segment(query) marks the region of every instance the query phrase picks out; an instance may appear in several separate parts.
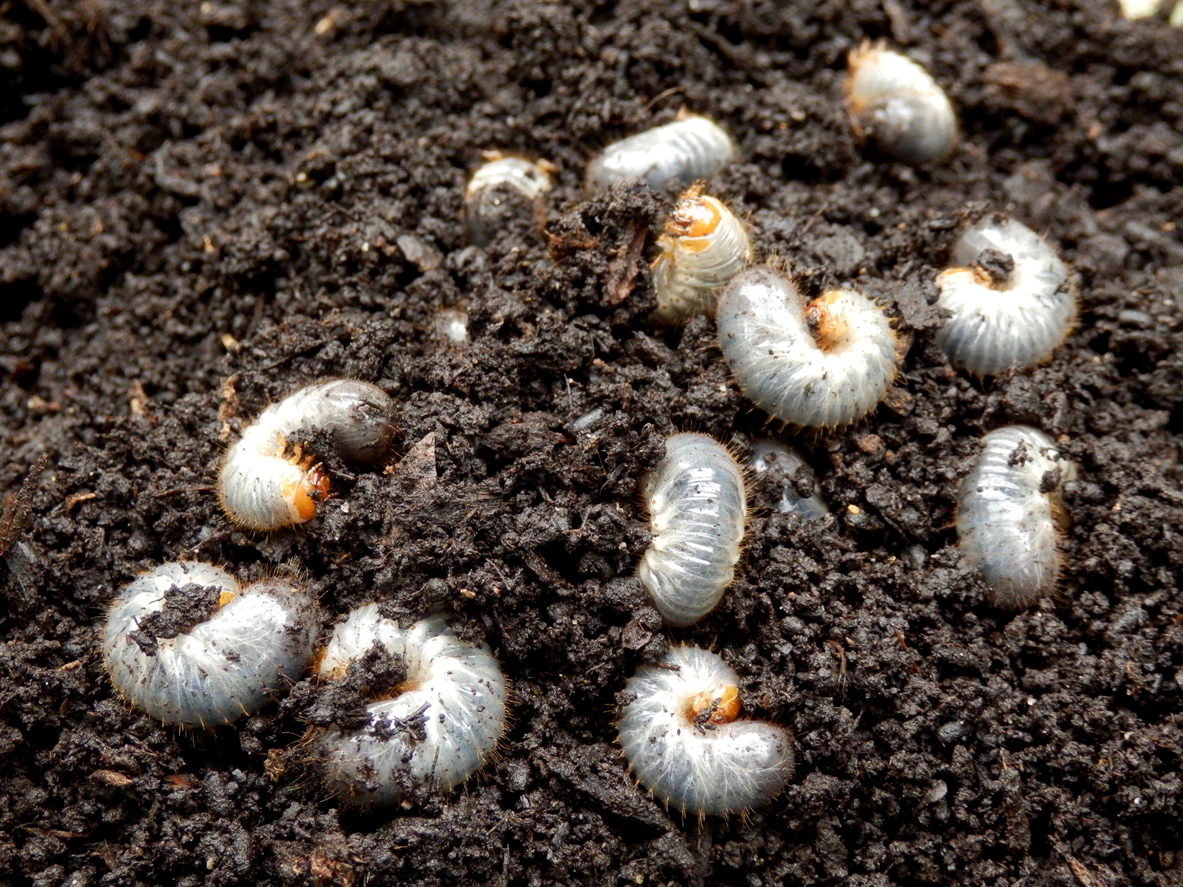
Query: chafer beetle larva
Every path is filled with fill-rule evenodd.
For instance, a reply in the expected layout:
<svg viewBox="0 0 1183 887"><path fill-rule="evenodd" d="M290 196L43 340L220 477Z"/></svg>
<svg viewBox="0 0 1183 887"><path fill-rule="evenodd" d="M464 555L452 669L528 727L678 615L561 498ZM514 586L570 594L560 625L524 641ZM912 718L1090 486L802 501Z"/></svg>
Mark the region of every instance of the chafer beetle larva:
<svg viewBox="0 0 1183 887"><path fill-rule="evenodd" d="M1060 496L1064 483L1075 478L1074 464L1060 455L1052 440L1042 432L1026 426L1008 426L986 434L979 462L962 483L958 497L957 528L962 556L983 573L991 590L991 602L1002 609L1023 609L1056 588L1061 568L1060 539L1069 521Z"/></svg>
<svg viewBox="0 0 1183 887"><path fill-rule="evenodd" d="M619 183L638 180L656 189L674 186L683 188L710 177L725 165L734 154L734 145L725 131L707 118L687 114L673 122L632 136L610 145L588 166L586 182L589 191L601 191Z"/></svg>
<svg viewBox="0 0 1183 887"><path fill-rule="evenodd" d="M696 647L674 647L659 664L642 666L625 688L634 697L623 709L617 737L631 768L641 785L667 806L698 816L740 813L765 804L778 794L792 775L795 760L787 730L770 723L737 719L740 709L737 674L717 655Z"/></svg>
<svg viewBox="0 0 1183 887"><path fill-rule="evenodd" d="M937 343L946 351L953 365L979 376L996 375L1012 367L1027 368L1048 360L1073 327L1076 311L1075 294L1069 282L1067 269L1049 245L1026 226L1000 215L990 216L969 227L957 241L952 256L954 267L940 273L935 280L940 293L937 305L952 312L937 335Z"/></svg>
<svg viewBox="0 0 1183 887"><path fill-rule="evenodd" d="M868 137L882 153L909 164L921 164L940 160L951 151L957 136L957 122L951 103L943 90L923 68L911 60L882 46L864 42L860 47L850 52L848 60L849 74L846 84L846 98L858 131Z"/></svg>
<svg viewBox="0 0 1183 887"><path fill-rule="evenodd" d="M696 186L682 195L658 244L661 251L653 266L653 276L658 305L655 315L657 320L668 323L683 321L697 314L712 314L716 306L716 291L751 261L752 249L742 223L720 200L706 195Z"/></svg>
<svg viewBox="0 0 1183 887"><path fill-rule="evenodd" d="M806 306L788 276L770 267L754 267L738 274L721 294L717 316L719 338L724 357L746 397L772 417L798 426L831 427L846 425L863 417L881 401L896 372L896 339L887 317L873 301L850 289L830 291Z"/></svg>
<svg viewBox="0 0 1183 887"><path fill-rule="evenodd" d="M342 802L360 806L381 806L413 797L417 791L445 791L467 780L495 750L504 729L509 694L498 663L488 648L463 642L452 635L443 619L436 617L419 621L406 628L380 615L377 603L357 608L336 628L316 670L324 681L343 678L349 665L376 646L401 660L406 669L406 681L367 706L369 723L354 731L329 730L316 741L320 763L329 790Z"/></svg>
<svg viewBox="0 0 1183 887"><path fill-rule="evenodd" d="M386 456L395 433L392 425L393 403L376 385L352 380L338 380L309 385L266 409L244 432L240 440L229 449L219 475L218 493L224 510L237 523L251 530L271 530L308 521L329 492L329 480L319 465L301 451L293 439L322 429L330 434L341 458L353 465L370 465Z"/></svg>
<svg viewBox="0 0 1183 887"><path fill-rule="evenodd" d="M132 704L167 725L208 727L232 722L282 693L307 667L312 657L317 628L316 609L311 597L295 583L276 577L242 588L231 575L212 565L195 562L175 562L162 565L128 584L110 607L102 641L103 658L114 687Z"/></svg>
<svg viewBox="0 0 1183 887"><path fill-rule="evenodd" d="M495 152L491 152L487 163L478 168L465 188L465 224L470 241L479 246L486 245L516 210L515 203L521 201L528 204L535 217L541 222L545 212L544 196L552 187L550 175L555 168L545 161L532 162L516 157L504 157Z"/></svg>
<svg viewBox="0 0 1183 887"><path fill-rule="evenodd" d="M667 622L678 627L692 624L715 608L734 576L734 566L739 560L747 510L743 473L729 452L709 436L686 432L667 438L665 456L643 482L642 493L649 511L653 540L638 569L638 576L655 601L655 605Z"/></svg>

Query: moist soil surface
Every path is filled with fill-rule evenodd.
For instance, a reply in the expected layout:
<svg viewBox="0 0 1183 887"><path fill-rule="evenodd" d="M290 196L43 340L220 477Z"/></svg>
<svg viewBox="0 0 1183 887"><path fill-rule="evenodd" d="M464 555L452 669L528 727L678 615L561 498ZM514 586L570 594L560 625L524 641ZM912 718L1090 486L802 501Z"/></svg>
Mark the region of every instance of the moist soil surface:
<svg viewBox="0 0 1183 887"><path fill-rule="evenodd" d="M1183 236L1183 37L1162 18L1130 23L1101 0L503 2L197 2L14 0L0 17L0 348L3 520L0 524L0 877L16 885L540 884L1175 885L1183 884L1183 472ZM98 648L105 607L135 575L176 558L213 561L248 582L280 572L303 577L321 601L323 629L368 600L404 621L443 612L461 637L490 644L513 687L514 709L498 755L461 789L378 812L341 808L315 779L308 732L358 715L358 702L301 680L283 699L233 726L181 732L133 710L110 687ZM730 380L709 318L657 327L648 262L675 196L633 187L590 198L581 190L584 166L608 142L673 119L682 106L718 120L738 141L738 157L709 183L747 221L761 256L785 262L809 296L850 283L883 304L906 351L895 386L877 412L847 429L804 433L769 425ZM668 812L631 779L613 728L628 676L681 642L714 648L739 672L746 714L791 730L797 771L782 795L749 815L703 820ZM637 487L679 430L708 432L743 456L760 436L792 440L815 470L830 513L810 523L778 512L779 485L758 480L738 577L715 612L688 630L665 629L633 572L651 539ZM1047 365L983 381L952 370L938 346L935 278L961 225L989 211L1007 212L1047 236L1073 270L1081 304L1077 327ZM264 535L236 529L220 510L214 484L223 451L267 404L325 376L373 381L396 399L395 444L387 465L361 471L320 452L335 494L308 525ZM990 607L982 577L959 557L953 525L958 483L971 469L984 432L1012 422L1042 427L1075 463L1059 592L1017 615ZM841 97L846 53L865 39L889 41L926 65L959 109L963 138L947 162L921 170L872 157L856 138ZM558 168L542 228L527 207L478 248L465 242L463 183L489 149L548 159ZM466 314L466 343L442 332Z"/></svg>

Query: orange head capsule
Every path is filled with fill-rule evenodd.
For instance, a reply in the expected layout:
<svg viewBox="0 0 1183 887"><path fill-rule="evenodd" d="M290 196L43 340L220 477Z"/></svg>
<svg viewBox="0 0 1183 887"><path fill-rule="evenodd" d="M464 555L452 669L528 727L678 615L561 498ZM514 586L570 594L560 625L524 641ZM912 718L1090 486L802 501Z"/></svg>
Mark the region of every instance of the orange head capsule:
<svg viewBox="0 0 1183 887"><path fill-rule="evenodd" d="M667 233L675 237L694 238L704 238L714 233L722 221L725 210L719 201L711 197L703 197L696 189L692 189L678 203L667 226ZM709 245L705 242L695 248L686 243L685 247L695 252L699 251Z"/></svg>
<svg viewBox="0 0 1183 887"><path fill-rule="evenodd" d="M834 290L809 303L806 312L806 320L819 348L823 351L830 351L848 336L849 324L842 306L842 292Z"/></svg>
<svg viewBox="0 0 1183 887"><path fill-rule="evenodd" d="M995 289L995 282L994 278L987 269L976 263L969 269L974 283L980 286ZM943 275L949 272L942 272Z"/></svg>
<svg viewBox="0 0 1183 887"><path fill-rule="evenodd" d="M737 686L732 685L722 685L697 694L691 701L688 719L698 727L716 726L734 721L738 716L740 709L740 703Z"/></svg>
<svg viewBox="0 0 1183 887"><path fill-rule="evenodd" d="M291 499L302 521L307 521L315 516L317 506L326 500L330 491L329 477L323 472L321 464L311 466L300 479L291 495Z"/></svg>
<svg viewBox="0 0 1183 887"><path fill-rule="evenodd" d="M311 672L315 675L319 675L321 668L321 664L325 657L327 652L327 648L321 646L314 655L311 666ZM344 677L344 668L342 668L339 673L333 673L329 675L329 679L336 680Z"/></svg>

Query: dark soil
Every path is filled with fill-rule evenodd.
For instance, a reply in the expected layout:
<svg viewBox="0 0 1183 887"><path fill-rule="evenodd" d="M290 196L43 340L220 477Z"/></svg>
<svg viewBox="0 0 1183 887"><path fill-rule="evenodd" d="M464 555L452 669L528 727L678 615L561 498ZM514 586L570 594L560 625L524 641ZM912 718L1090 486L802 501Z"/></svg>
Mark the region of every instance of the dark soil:
<svg viewBox="0 0 1183 887"><path fill-rule="evenodd" d="M526 884L1183 885L1183 320L1183 36L1160 19L1127 24L1102 0L628 0L613 2L11 0L0 17L0 350L4 567L0 567L0 878L17 885ZM682 105L716 118L735 135L743 155L711 185L748 217L763 254L783 257L810 291L847 281L883 302L910 344L897 390L874 417L838 433L797 436L833 514L810 525L771 510L780 490L761 484L739 578L716 613L688 631L665 631L632 572L649 539L635 490L673 430L699 429L742 448L768 430L730 381L707 319L659 330L641 244L659 229L672 197L633 190L587 200L579 188L585 162L607 142L671 119ZM490 643L515 687L516 710L500 756L460 792L378 814L339 810L292 760L309 723L331 720L311 683L235 728L188 733L158 726L113 695L96 649L105 604L137 573L174 558L212 560L249 581L293 564L334 616L376 597L407 618L444 610L462 635ZM613 710L632 671L677 641L715 647L742 674L746 711L793 729L799 769L787 792L749 817L682 822L633 785L614 742ZM219 510L212 483L224 445L269 402L326 375L375 381L398 402L394 468L384 473L327 465L339 494L310 525L268 536L237 531ZM935 343L935 278L961 220L993 208L1047 233L1079 276L1081 323L1049 365L983 384L951 370ZM1061 595L1015 617L988 607L982 581L955 550L954 496L985 431L1013 421L1044 427L1077 463ZM964 139L947 164L924 171L864 159L840 99L845 53L864 38L885 38L927 64L961 110ZM482 249L466 246L460 214L464 179L491 147L549 159L559 167L544 238L528 214ZM467 309L471 344L454 346L435 333L441 308Z"/></svg>

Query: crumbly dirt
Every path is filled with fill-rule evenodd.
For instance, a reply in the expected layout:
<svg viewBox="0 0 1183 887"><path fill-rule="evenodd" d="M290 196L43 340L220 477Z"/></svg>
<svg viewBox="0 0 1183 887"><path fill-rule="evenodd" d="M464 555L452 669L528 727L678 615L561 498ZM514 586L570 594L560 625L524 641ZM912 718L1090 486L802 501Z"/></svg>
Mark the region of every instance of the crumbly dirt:
<svg viewBox="0 0 1183 887"><path fill-rule="evenodd" d="M1128 24L1103 0L753 0L624 0L620 2L15 0L0 9L0 433L0 551L0 878L16 885L542 884L1183 885L1183 321L1183 36L1160 19ZM740 575L715 614L686 631L666 631L632 573L650 538L635 492L670 432L699 429L743 450L769 429L731 383L708 320L657 329L646 259L673 198L632 189L590 199L580 191L583 166L608 141L672 119L681 106L713 116L736 136L742 156L711 183L749 221L762 254L785 260L808 291L850 282L883 303L909 347L890 402L848 430L792 437L815 470L832 514L811 524L773 510L781 491L759 482ZM330 619L374 598L395 616L447 613L461 636L490 643L514 686L514 716L497 759L452 795L381 813L341 810L290 761L311 723L332 721L311 683L234 728L180 733L131 710L108 685L96 642L106 603L137 573L176 558L211 560L249 581L292 565L307 577ZM741 673L746 711L794 731L798 771L783 796L747 817L683 822L634 785L614 743L613 712L632 671L681 641L714 647ZM219 510L213 484L223 448L268 403L323 376L376 382L397 400L395 451L388 471L333 471L336 496L308 526L264 536L236 530ZM1078 275L1080 324L1048 365L984 383L952 371L936 345L935 276L963 219L999 209L1046 233ZM1060 594L1017 616L995 611L955 548L954 495L987 430L1013 421L1042 426L1078 464ZM865 38L890 40L927 65L960 109L964 138L948 163L922 171L864 158L840 98L845 53ZM558 167L544 235L528 214L479 249L464 242L462 185L487 148L546 158ZM467 311L469 344L440 335L442 309Z"/></svg>

